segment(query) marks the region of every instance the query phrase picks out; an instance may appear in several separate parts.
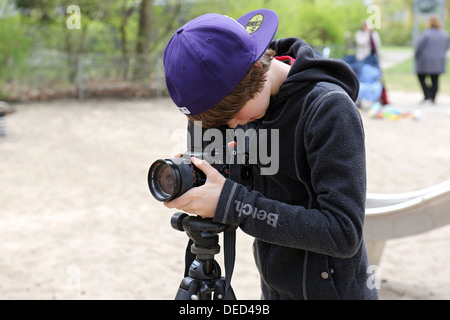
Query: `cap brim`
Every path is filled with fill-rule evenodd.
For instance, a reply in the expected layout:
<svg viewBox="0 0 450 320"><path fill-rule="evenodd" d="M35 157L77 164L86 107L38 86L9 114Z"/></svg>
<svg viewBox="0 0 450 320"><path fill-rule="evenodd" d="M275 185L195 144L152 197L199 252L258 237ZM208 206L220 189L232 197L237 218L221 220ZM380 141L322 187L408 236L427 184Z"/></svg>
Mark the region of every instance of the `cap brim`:
<svg viewBox="0 0 450 320"><path fill-rule="evenodd" d="M275 35L277 30L279 21L278 16L275 12L269 9L260 9L249 12L242 16L237 20L247 31L254 38L256 46L255 55L255 62L262 56L269 46Z"/></svg>

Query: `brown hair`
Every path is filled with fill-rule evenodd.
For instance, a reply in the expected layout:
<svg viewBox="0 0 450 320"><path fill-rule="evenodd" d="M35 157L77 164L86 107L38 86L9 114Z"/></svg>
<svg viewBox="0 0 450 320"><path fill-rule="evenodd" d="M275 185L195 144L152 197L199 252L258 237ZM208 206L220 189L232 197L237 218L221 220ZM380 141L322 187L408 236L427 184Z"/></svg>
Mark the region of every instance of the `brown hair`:
<svg viewBox="0 0 450 320"><path fill-rule="evenodd" d="M216 127L224 125L234 117L244 106L247 102L255 97L255 95L261 91L266 80L266 74L269 69L272 60L275 55L275 51L269 48L258 61L262 64L262 69L254 64L253 64L250 69L244 77L228 95L213 107L204 112L197 115L191 116L188 115L188 119L193 122L198 121L202 121L202 127L207 128Z"/></svg>
<svg viewBox="0 0 450 320"><path fill-rule="evenodd" d="M428 24L429 28L441 29L441 23L440 18L436 15L432 15L429 17Z"/></svg>

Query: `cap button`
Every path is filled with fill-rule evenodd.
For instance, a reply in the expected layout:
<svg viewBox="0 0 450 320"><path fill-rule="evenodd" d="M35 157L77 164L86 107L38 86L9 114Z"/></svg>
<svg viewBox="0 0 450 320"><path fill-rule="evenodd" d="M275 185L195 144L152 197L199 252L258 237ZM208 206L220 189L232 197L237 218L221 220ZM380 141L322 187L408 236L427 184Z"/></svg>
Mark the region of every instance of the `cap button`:
<svg viewBox="0 0 450 320"><path fill-rule="evenodd" d="M178 34L179 34L185 29L182 27L180 28L175 32Z"/></svg>

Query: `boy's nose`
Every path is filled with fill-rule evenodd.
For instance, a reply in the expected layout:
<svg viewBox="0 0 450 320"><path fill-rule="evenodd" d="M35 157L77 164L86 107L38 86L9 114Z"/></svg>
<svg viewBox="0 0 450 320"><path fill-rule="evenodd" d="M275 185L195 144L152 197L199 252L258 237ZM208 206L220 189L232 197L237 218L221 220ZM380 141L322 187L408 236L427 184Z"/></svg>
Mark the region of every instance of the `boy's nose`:
<svg viewBox="0 0 450 320"><path fill-rule="evenodd" d="M227 123L230 128L235 128L238 124L238 120L234 119L231 120L227 122Z"/></svg>

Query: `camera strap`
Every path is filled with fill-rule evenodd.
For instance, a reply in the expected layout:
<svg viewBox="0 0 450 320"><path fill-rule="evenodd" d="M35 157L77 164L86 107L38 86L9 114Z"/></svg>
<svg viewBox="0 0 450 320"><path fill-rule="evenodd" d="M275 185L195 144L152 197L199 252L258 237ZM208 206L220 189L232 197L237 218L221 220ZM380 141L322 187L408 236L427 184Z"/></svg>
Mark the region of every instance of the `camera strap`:
<svg viewBox="0 0 450 320"><path fill-rule="evenodd" d="M189 270L192 263L195 259L196 255L191 252L191 247L193 243L193 239L189 239L186 249L185 256L185 268L184 277L188 277L189 275Z"/></svg>
<svg viewBox="0 0 450 320"><path fill-rule="evenodd" d="M224 253L225 275L225 296L226 298L231 287L231 282L232 274L234 270L235 258L236 231L236 227L231 230L224 232Z"/></svg>

